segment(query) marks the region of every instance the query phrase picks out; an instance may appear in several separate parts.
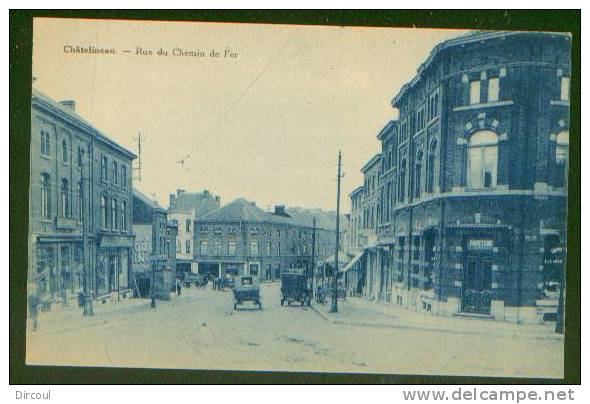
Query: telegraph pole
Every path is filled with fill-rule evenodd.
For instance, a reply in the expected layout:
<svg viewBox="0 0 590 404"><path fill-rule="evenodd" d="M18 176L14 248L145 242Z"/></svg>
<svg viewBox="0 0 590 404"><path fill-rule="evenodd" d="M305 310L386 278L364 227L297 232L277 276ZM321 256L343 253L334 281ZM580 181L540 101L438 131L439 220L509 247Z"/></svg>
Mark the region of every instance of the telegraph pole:
<svg viewBox="0 0 590 404"><path fill-rule="evenodd" d="M141 171L142 167L141 156L142 152L141 151L142 149L141 144L142 136L140 132L139 131L138 137L133 139L138 141L138 162L137 167L133 168L134 172L136 170L138 173L137 177L138 181L141 181L142 179Z"/></svg>
<svg viewBox="0 0 590 404"><path fill-rule="evenodd" d="M314 289L313 282L314 284L314 279L315 259L315 255L316 233L316 219L314 215L313 222L312 241L312 245L311 266L311 286L310 284L311 292L311 298L313 297Z"/></svg>
<svg viewBox="0 0 590 404"><path fill-rule="evenodd" d="M83 226L83 242L84 276L84 282L83 286L84 290L84 294L83 317L93 316L94 314L92 302L92 297L89 283L91 275L90 266L91 264L91 260L89 256L88 245L89 206L91 202L90 193L91 192L85 193L86 179L84 175L84 159L81 155L80 167L81 177L81 193L83 208L82 216ZM88 160L90 165L91 157L91 146L89 143L88 148ZM90 186L90 181L88 181L88 185Z"/></svg>
<svg viewBox="0 0 590 404"><path fill-rule="evenodd" d="M330 311L332 313L338 312L337 300L338 270L339 236L339 226L340 204L340 184L342 175L341 174L341 153L339 150L338 161L338 166L337 189L337 199L336 222L336 235L335 258L335 264L333 272L332 287L332 299Z"/></svg>

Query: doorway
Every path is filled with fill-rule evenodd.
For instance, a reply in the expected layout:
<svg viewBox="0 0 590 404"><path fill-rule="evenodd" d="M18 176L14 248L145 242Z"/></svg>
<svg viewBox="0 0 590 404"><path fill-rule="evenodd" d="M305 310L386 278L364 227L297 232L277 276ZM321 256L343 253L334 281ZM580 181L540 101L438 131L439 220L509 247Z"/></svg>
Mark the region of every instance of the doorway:
<svg viewBox="0 0 590 404"><path fill-rule="evenodd" d="M462 296L461 303L461 311L465 313L484 314L489 315L491 306L491 297L492 257L485 254L470 254L466 256L463 271Z"/></svg>

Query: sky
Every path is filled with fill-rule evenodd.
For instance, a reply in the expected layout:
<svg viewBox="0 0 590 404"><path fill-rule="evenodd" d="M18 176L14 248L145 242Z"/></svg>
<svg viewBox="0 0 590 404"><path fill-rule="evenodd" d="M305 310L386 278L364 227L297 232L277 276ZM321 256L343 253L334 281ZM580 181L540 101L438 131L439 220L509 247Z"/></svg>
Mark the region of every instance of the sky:
<svg viewBox="0 0 590 404"><path fill-rule="evenodd" d="M350 212L349 193L362 183L361 167L381 149L375 136L396 115L390 103L401 87L415 76L417 69L436 44L466 32L458 30L301 26L252 24L56 19L43 18L34 20L33 73L36 88L55 100L75 99L77 112L110 138L137 154L137 137L142 136L142 181L134 180L134 185L167 207L169 195L180 188L190 192L208 190L221 197L222 206L241 196L266 209L277 204L331 210L336 208L337 169L338 151L342 153L343 171L341 201L342 213ZM76 46L114 49L117 54L85 54L64 52ZM196 53L203 52L204 56L173 56L174 49ZM160 48L168 55L158 55ZM220 56L210 56L213 50Z"/></svg>

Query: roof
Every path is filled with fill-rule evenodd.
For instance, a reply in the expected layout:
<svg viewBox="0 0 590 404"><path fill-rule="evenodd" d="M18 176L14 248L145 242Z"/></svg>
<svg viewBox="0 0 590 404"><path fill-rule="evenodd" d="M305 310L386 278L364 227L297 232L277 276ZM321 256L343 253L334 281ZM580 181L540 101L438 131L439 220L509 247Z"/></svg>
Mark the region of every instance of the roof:
<svg viewBox="0 0 590 404"><path fill-rule="evenodd" d="M365 172L377 163L381 157L381 153L378 153L370 159L361 169L361 172L365 173Z"/></svg>
<svg viewBox="0 0 590 404"><path fill-rule="evenodd" d="M243 198L239 198L216 210L210 212L196 219L199 221L206 222L223 222L221 221L232 222L244 221L251 222L265 222L272 221L273 219L272 215L259 208L252 203Z"/></svg>
<svg viewBox="0 0 590 404"><path fill-rule="evenodd" d="M364 187L361 185L356 188L351 192L349 193L349 197L351 197L351 198L360 193L364 190Z"/></svg>
<svg viewBox="0 0 590 404"><path fill-rule="evenodd" d="M336 226L336 212L332 211L325 211L321 209L311 209L296 207L286 209L286 211L293 219L294 224L302 226L311 227L313 226L313 219L316 218L316 228L328 230L335 230ZM340 225L340 231L345 230L347 221L341 214Z"/></svg>
<svg viewBox="0 0 590 404"><path fill-rule="evenodd" d="M70 108L52 99L33 87L31 100L32 104L40 108L44 108L60 118L76 126L85 131L89 134L94 136L99 140L107 144L117 150L131 159L135 159L137 156L132 152L115 142Z"/></svg>
<svg viewBox="0 0 590 404"><path fill-rule="evenodd" d="M185 192L175 198L174 202L170 205L169 210L172 213L191 213L194 209L194 214L196 218L200 217L219 208L219 204L211 194L203 192L193 193Z"/></svg>
<svg viewBox="0 0 590 404"><path fill-rule="evenodd" d="M442 51L452 47L464 45L475 42L499 38L504 38L509 36L539 34L545 34L556 35L571 38L571 34L567 33L561 33L553 32L549 33L529 31L485 31L477 30L463 34L440 43L434 47L429 56L418 68L416 76L409 82L403 85L397 95L391 100L391 105L395 107L395 106L405 94L407 90L411 89L420 79L423 72L430 66L432 62L438 55Z"/></svg>
<svg viewBox="0 0 590 404"><path fill-rule="evenodd" d="M165 208L158 204L158 202L150 197L147 196L140 191L136 188L134 186L133 191L133 197L134 197L140 200L152 209L161 211L166 212Z"/></svg>

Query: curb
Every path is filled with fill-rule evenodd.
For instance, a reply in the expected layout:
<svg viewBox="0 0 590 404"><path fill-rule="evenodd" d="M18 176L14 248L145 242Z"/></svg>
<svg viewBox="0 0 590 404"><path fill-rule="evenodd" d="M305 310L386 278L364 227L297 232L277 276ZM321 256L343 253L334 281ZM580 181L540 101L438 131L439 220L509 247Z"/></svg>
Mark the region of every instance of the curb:
<svg viewBox="0 0 590 404"><path fill-rule="evenodd" d="M414 326L401 324L379 323L354 322L338 320L331 318L312 305L311 306L312 310L322 319L333 324L352 326L408 330L429 331L457 334L457 331L445 328ZM500 332L494 335L484 332L464 330L460 332L461 334L495 336L506 336L516 338L543 340L564 340L564 334L554 334L550 333L540 334L523 333Z"/></svg>

